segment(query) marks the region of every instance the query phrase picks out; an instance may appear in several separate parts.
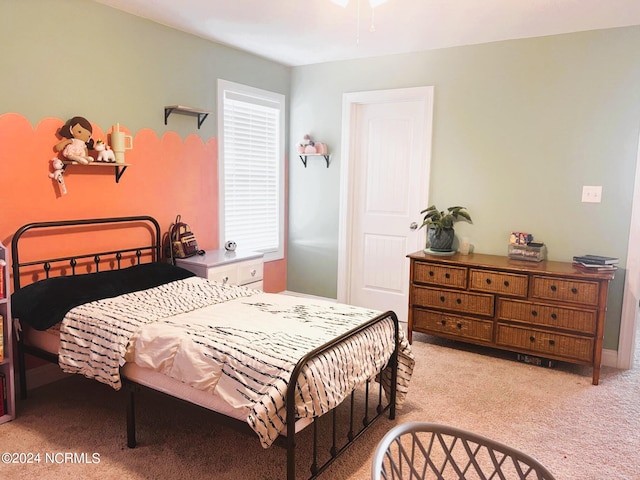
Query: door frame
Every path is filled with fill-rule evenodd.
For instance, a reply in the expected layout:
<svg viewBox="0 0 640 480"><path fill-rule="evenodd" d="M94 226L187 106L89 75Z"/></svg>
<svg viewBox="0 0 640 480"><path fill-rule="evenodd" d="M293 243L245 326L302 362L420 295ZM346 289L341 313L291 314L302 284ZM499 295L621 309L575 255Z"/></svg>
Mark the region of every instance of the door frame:
<svg viewBox="0 0 640 480"><path fill-rule="evenodd" d="M358 106L363 104L419 100L423 100L427 106L426 119L431 128L427 131L432 131L433 116L434 86L424 86L384 90L344 93L342 105L342 125L340 159L341 163L340 179L339 224L338 254L337 300L342 303L349 303L351 275L351 259L352 231L350 219L353 215L354 197L353 199L355 179L353 173L355 166L353 159L355 155L355 133L356 123L354 119ZM427 138L425 151L426 171L430 173L432 135ZM428 198L428 183L424 194Z"/></svg>
<svg viewBox="0 0 640 480"><path fill-rule="evenodd" d="M637 347L636 342L637 319L640 299L640 252L637 246L640 242L640 136L639 139L635 179L630 226L627 256L626 271L618 346L616 366L622 369L629 369L633 367L634 354Z"/></svg>

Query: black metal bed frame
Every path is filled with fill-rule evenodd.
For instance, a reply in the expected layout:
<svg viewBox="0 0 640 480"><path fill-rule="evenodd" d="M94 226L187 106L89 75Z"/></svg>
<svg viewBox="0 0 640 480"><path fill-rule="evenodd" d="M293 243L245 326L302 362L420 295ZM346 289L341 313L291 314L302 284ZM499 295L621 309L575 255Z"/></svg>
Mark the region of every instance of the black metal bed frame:
<svg viewBox="0 0 640 480"><path fill-rule="evenodd" d="M121 260L127 256L135 256L137 263L141 262L143 252L150 252L152 261L161 261L161 237L159 223L151 216L130 216L122 217L44 222L36 222L25 225L16 231L12 239L12 268L14 292L21 287L20 275L25 268L42 266L45 278L49 278L53 265L71 267L71 275L77 275L76 268L80 260L88 260L94 264L95 270L99 271L101 262L106 258L116 259L117 270L121 268ZM349 399L349 429L346 435L346 443L340 443L337 436L336 408L320 417L313 419L311 427L313 431L312 457L309 480L317 478L324 471L379 418L388 412L390 420L395 418L399 340L399 323L396 313L389 311L380 315L306 354L297 364L292 373L290 385L296 385L303 367L314 357L324 353L351 337L390 317L394 323L395 333L395 348L388 365L391 369L390 389L386 403L382 380L377 387L377 404L369 406L371 381L367 381L365 386L364 411L360 427L356 428L355 408L356 398L356 391L352 392ZM57 257L21 262L19 252L19 241L25 233L47 229L68 229L86 226L96 227L107 224L119 224L130 226L136 223L151 226L152 244L123 249L103 251L72 256ZM55 363L59 362L57 355L26 344L20 334L16 331L18 342L18 356L21 399L25 399L27 395L27 386L25 362L25 353ZM131 448L136 447L135 406L135 393L141 387L153 389L124 378L127 394L126 420L127 424L127 445ZM286 437L285 442L287 459L286 464L287 480L296 480L296 439L295 422L288 421L286 427ZM331 415L331 445L328 453L330 458L318 465L318 419ZM287 419L295 418L295 388L288 388L286 396L286 411ZM370 408L375 408L375 413L370 416Z"/></svg>

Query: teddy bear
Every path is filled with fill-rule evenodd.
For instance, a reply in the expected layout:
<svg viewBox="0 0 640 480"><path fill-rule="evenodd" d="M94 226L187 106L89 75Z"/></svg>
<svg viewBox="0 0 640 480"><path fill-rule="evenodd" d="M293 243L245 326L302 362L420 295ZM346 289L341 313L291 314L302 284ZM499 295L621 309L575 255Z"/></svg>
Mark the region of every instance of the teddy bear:
<svg viewBox="0 0 640 480"><path fill-rule="evenodd" d="M93 150L92 127L89 121L82 117L77 116L70 119L58 132L64 139L55 146L56 152L62 152L63 156L69 160L77 162L81 164L87 164L93 161L93 157L89 156L88 150Z"/></svg>
<svg viewBox="0 0 640 480"><path fill-rule="evenodd" d="M116 162L114 151L100 139L96 141L94 148L98 153L96 160L98 162L106 162L111 163Z"/></svg>
<svg viewBox="0 0 640 480"><path fill-rule="evenodd" d="M54 157L51 161L54 171L48 174L49 178L56 180L60 186L60 190L63 195L67 193L66 187L63 176L64 170L65 165L64 165L63 161L56 157Z"/></svg>

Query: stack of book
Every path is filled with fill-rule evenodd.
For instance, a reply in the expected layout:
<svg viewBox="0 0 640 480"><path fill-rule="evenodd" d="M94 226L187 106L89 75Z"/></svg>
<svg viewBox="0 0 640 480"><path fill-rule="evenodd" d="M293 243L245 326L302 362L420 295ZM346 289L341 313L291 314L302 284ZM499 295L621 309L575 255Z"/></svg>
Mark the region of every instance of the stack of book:
<svg viewBox="0 0 640 480"><path fill-rule="evenodd" d="M573 256L573 265L578 268L588 271L612 271L616 269L619 262L619 259L615 257L602 256L598 255L582 255L582 256Z"/></svg>

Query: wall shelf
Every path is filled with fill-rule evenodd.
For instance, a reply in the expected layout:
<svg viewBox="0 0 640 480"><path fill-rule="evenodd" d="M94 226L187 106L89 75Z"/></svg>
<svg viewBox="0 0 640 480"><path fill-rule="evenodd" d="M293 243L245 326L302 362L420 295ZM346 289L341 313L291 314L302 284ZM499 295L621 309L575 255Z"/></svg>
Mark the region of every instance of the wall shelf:
<svg viewBox="0 0 640 480"><path fill-rule="evenodd" d="M119 181L124 172L131 164L125 163L118 163L96 162L91 162L87 164L83 164L73 161L63 161L64 166L63 170L66 170L66 167L70 165L76 165L90 167L108 167L115 168L115 180L117 184Z"/></svg>
<svg viewBox="0 0 640 480"><path fill-rule="evenodd" d="M307 165L307 157L324 157L324 158L326 162L327 168L329 168L329 163L330 155L328 154L300 154L299 156L305 167L306 169Z"/></svg>
<svg viewBox="0 0 640 480"><path fill-rule="evenodd" d="M198 117L198 130L204 121L211 112L195 108L188 107L179 105L173 105L171 106L164 106L164 113L165 125L167 125L167 120L171 113L177 113L189 115L193 115Z"/></svg>

